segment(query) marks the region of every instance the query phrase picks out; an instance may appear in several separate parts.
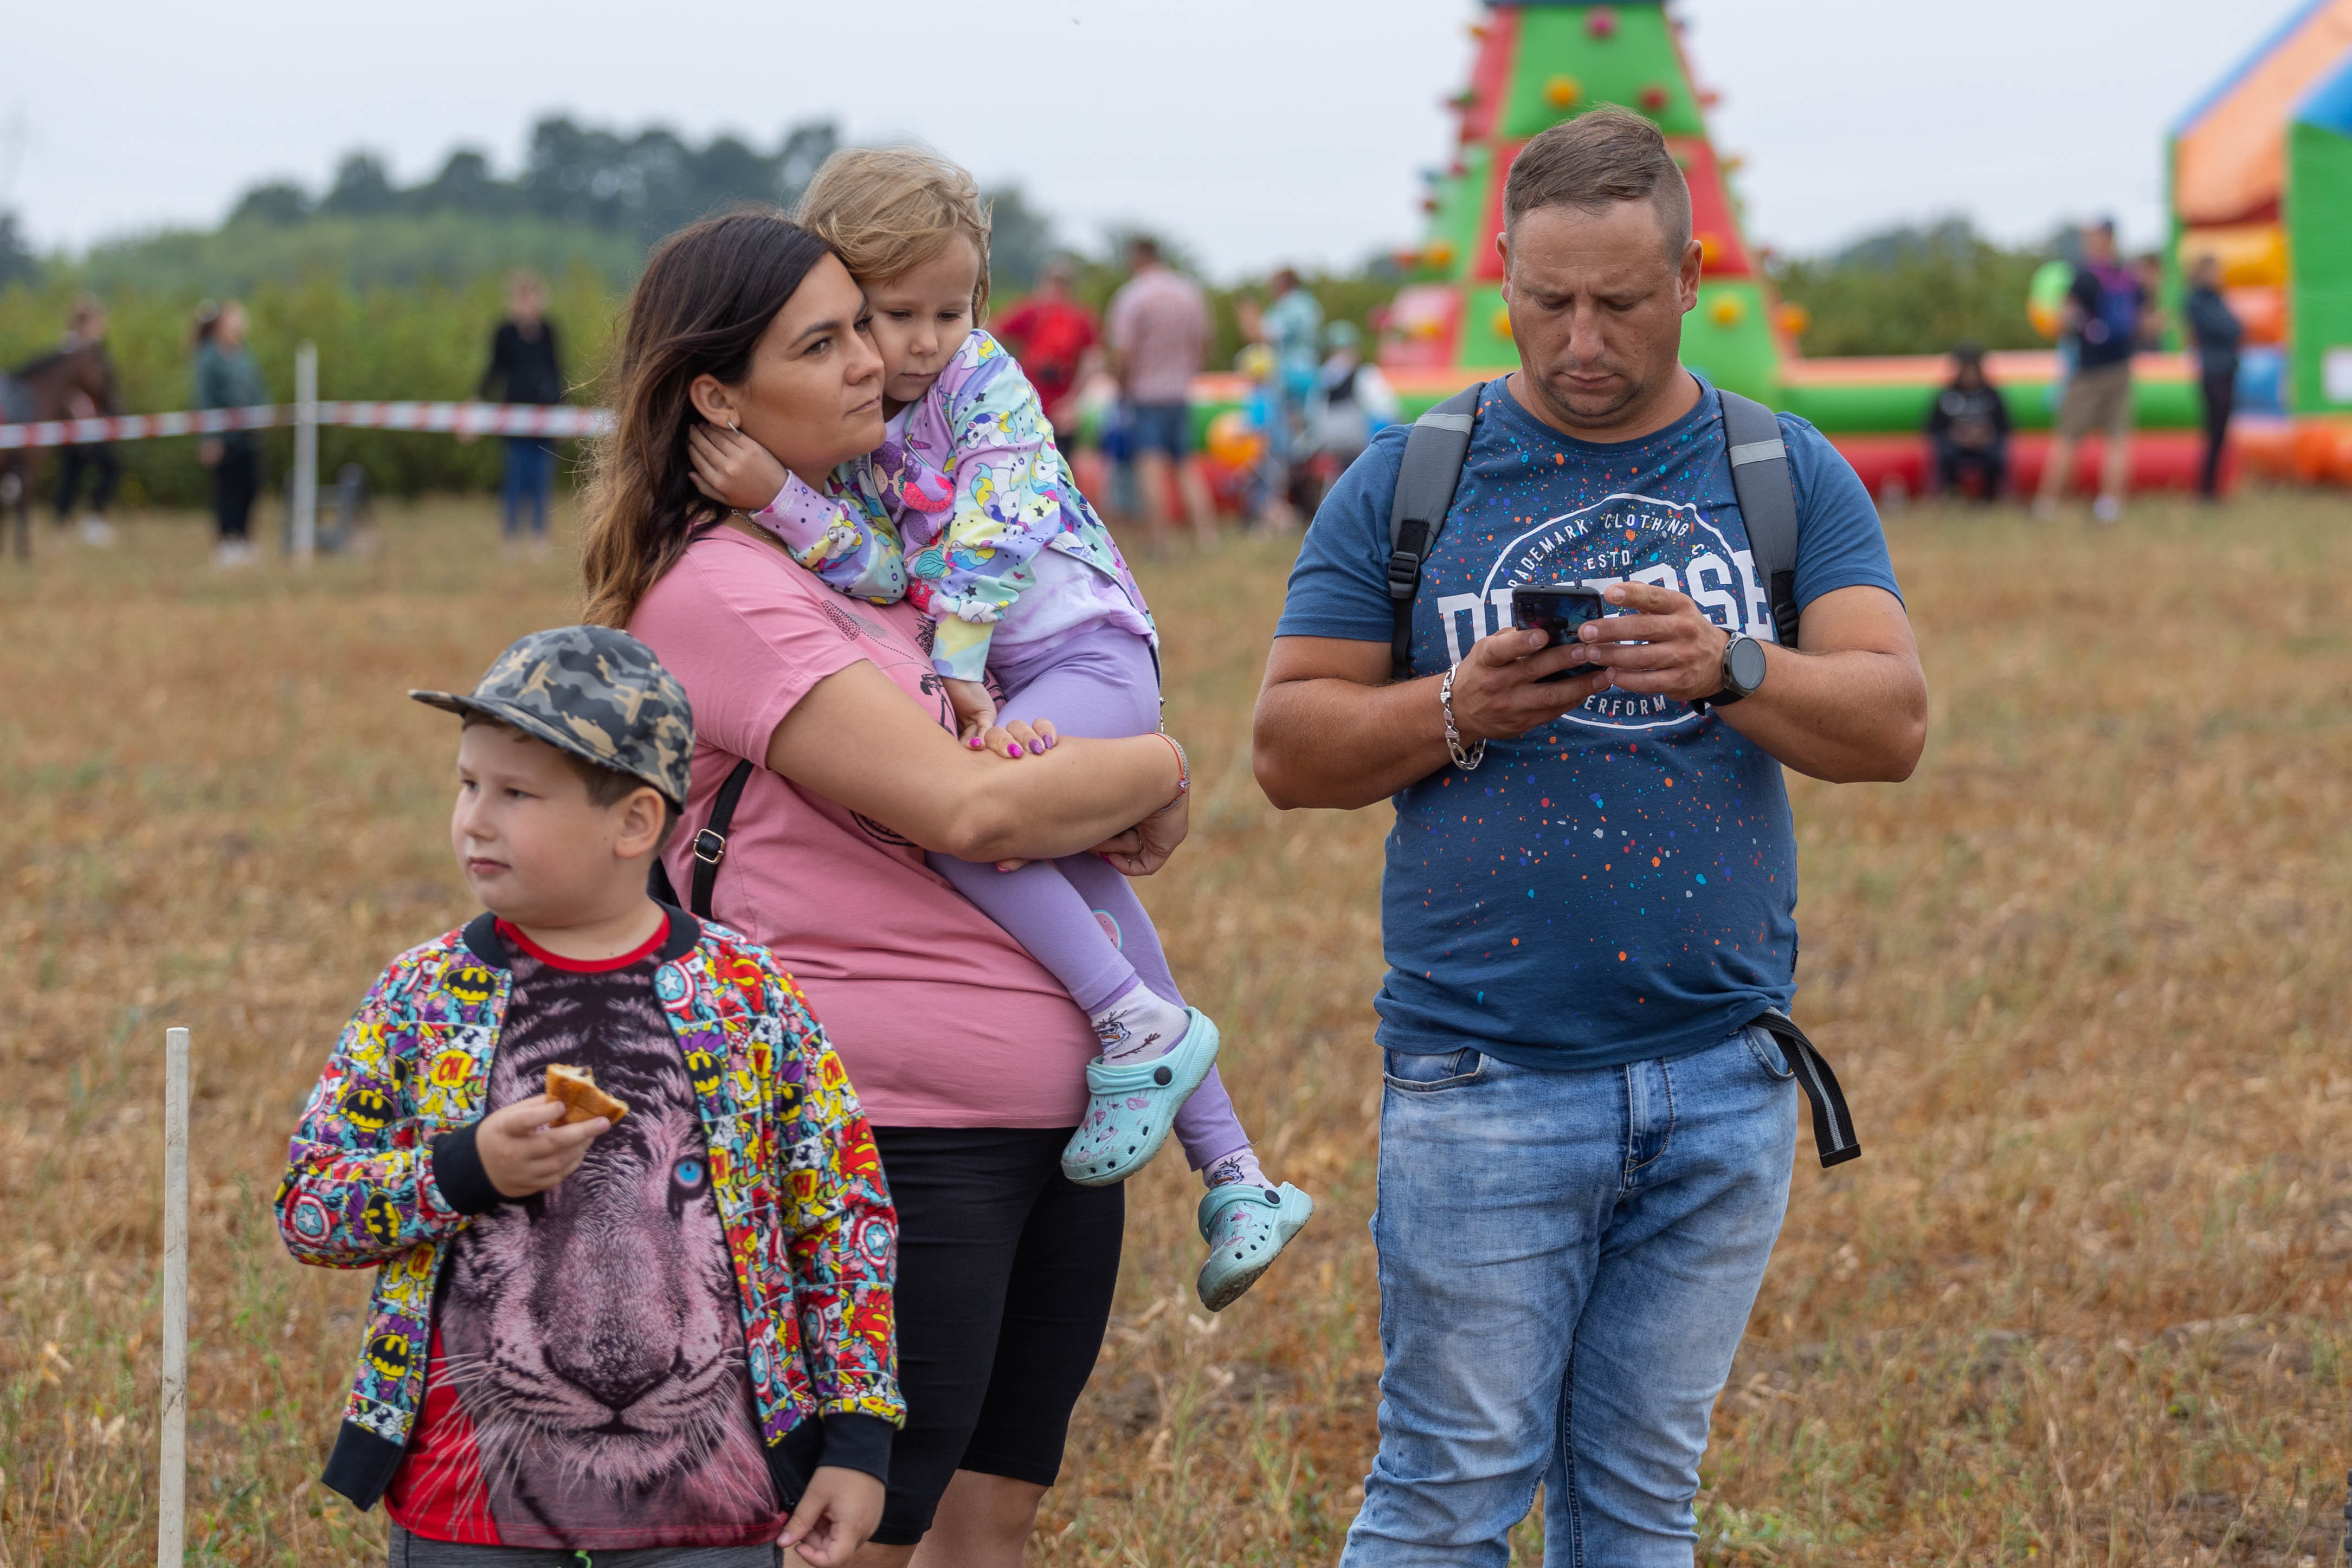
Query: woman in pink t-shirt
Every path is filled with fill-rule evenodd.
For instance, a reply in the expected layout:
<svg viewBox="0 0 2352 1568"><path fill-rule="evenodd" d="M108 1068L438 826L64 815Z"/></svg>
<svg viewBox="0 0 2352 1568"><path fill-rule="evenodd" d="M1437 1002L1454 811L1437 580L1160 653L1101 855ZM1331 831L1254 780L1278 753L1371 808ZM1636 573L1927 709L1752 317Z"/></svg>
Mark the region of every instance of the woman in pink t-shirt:
<svg viewBox="0 0 2352 1568"><path fill-rule="evenodd" d="M1012 758L961 747L914 609L847 602L793 562L777 540L703 496L691 478L686 434L698 420L740 429L811 484L882 441L881 375L857 285L823 243L772 213L715 218L672 237L652 259L635 290L613 380L619 427L601 446L586 528L587 620L629 628L686 685L698 741L684 823L665 853L674 884L690 885L693 833L739 760L752 760L712 891L714 918L772 947L807 992L874 1127L901 1225L897 1280L899 1371L909 1415L894 1448L884 1513L862 1563L902 1564L931 1528L941 1561L1016 1568L1107 1324L1123 1226L1122 1188L1080 1188L1061 1176L1058 1156L1087 1103L1084 1067L1099 1048L1084 1012L1016 942L925 865L926 850L973 860L1044 859L1099 848L1131 874L1156 869L1184 834L1187 779L1181 749L1161 736L1046 743L1019 726Z"/></svg>

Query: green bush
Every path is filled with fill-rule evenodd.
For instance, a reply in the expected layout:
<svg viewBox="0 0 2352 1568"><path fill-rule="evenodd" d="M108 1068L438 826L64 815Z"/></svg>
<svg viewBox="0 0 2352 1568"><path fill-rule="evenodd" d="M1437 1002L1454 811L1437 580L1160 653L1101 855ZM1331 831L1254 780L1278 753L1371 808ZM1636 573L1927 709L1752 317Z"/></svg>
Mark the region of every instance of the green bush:
<svg viewBox="0 0 2352 1568"><path fill-rule="evenodd" d="M626 289L644 264L646 249L635 237L534 215L484 217L450 212L312 218L292 225L244 217L211 231L168 230L102 244L69 269L82 286L104 295L174 294L194 282L214 294L247 294L270 282L288 283L321 276L341 279L361 289L382 286L402 288L501 277L516 267L533 267L552 279L583 268L616 289Z"/></svg>

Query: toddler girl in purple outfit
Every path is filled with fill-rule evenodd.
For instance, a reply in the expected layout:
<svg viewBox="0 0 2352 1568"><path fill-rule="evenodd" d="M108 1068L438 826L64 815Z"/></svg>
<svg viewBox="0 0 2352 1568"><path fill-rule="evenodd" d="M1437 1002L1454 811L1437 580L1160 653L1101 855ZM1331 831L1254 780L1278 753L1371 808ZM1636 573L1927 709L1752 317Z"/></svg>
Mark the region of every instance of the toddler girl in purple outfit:
<svg viewBox="0 0 2352 1568"><path fill-rule="evenodd" d="M1003 734L987 677L1003 692L1003 716L1030 721L1042 735L1125 737L1160 729L1157 632L1142 596L1107 528L1073 481L1034 390L1013 358L976 324L987 298L988 217L969 173L921 152L845 150L818 171L796 218L833 245L866 292L874 340L884 360L885 444L813 488L740 433L698 427L689 436L699 486L774 533L799 561L840 592L881 603L908 597L933 618L933 661L969 744L1021 752ZM1215 1071L1216 1026L1181 1000L1148 915L1123 876L1091 854L1009 871L933 853L929 862L1052 971L1093 1021L1104 1055L1088 1068L1090 1106L1062 1159L1065 1176L1086 1186L1115 1183L1142 1167L1171 1128L1207 1186L1198 1218L1211 1255L1198 1280L1203 1303L1219 1311L1247 1290L1313 1212L1307 1194L1267 1179Z"/></svg>

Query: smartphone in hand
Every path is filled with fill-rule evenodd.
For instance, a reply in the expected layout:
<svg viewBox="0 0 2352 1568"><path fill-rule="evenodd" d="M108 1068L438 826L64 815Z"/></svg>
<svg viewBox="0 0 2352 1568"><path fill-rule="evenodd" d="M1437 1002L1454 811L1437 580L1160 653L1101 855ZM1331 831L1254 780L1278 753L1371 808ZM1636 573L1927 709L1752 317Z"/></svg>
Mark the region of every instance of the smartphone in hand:
<svg viewBox="0 0 2352 1568"><path fill-rule="evenodd" d="M1578 641L1578 627L1606 613L1607 604L1600 591L1573 584L1559 583L1520 586L1512 590L1512 623L1519 629L1545 631L1549 635L1548 648ZM1602 666L1586 662L1542 678L1543 683L1561 681L1598 672Z"/></svg>

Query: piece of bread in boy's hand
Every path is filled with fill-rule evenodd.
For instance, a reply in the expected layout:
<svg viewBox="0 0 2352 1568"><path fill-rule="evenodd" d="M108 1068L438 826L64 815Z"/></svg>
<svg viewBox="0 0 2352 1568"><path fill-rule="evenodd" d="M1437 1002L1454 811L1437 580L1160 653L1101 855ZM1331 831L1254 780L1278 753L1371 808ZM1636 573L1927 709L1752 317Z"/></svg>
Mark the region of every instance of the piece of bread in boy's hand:
<svg viewBox="0 0 2352 1568"><path fill-rule="evenodd" d="M546 1070L546 1093L565 1105L565 1112L559 1124L568 1124L601 1116L615 1124L628 1113L625 1103L598 1089L589 1069L551 1063Z"/></svg>

